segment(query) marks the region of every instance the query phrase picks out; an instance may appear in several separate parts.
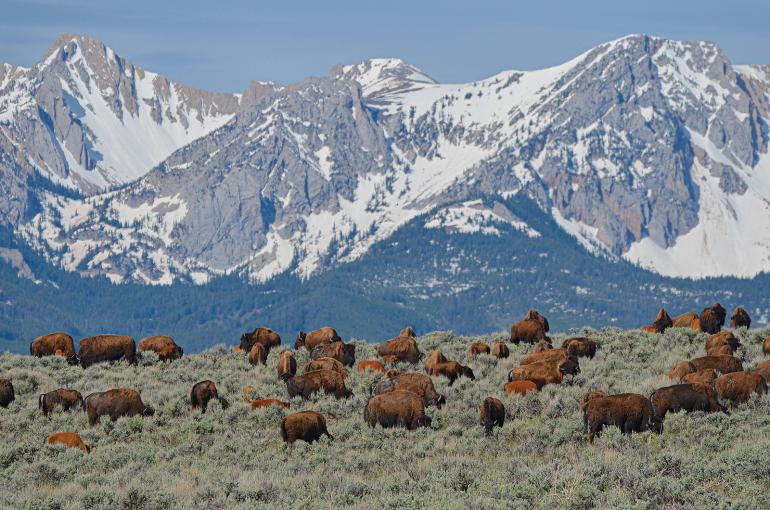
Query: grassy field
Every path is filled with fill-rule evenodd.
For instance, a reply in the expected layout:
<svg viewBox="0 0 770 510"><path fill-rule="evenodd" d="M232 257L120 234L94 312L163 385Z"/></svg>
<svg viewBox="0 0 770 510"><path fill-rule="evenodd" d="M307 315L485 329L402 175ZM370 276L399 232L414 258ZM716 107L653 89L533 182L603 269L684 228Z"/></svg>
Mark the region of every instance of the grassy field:
<svg viewBox="0 0 770 510"><path fill-rule="evenodd" d="M267 366L251 367L245 357L220 347L167 364L146 356L135 368L121 363L88 368L70 367L60 358L37 359L9 354L0 357L0 376L12 379L18 399L7 409L0 409L0 508L343 508L770 508L770 395L733 408L731 414L668 415L662 436L645 433L624 436L610 428L591 445L586 442L578 401L588 389L649 394L655 389L672 383L664 375L677 361L703 355L704 334L678 329L658 335L616 329L571 331L594 338L601 345L595 360L581 359L582 372L570 384L546 387L540 394L508 397L502 389L507 373L527 351L528 346L512 346L510 359L500 360L484 355L469 363L478 379L460 379L450 388L444 379L434 379L438 391L448 398L444 409L428 408L435 430L368 429L362 414L374 376L353 373L347 383L355 395L346 401L320 395L308 401L292 400L292 411L311 409L325 413L334 442L325 438L311 446L301 441L290 451L280 439L279 422L288 411L274 408L254 411L240 398L243 386L253 384L259 398L287 398L284 384L277 380L275 368L278 350L271 352ZM151 418L134 417L88 427L84 413L55 413L47 420L37 408L37 395L60 387L74 388L85 394L117 387L136 388L157 413ZM466 363L465 352L472 341L495 341L493 337L461 338L440 331L417 339L425 354L439 346L448 357ZM206 415L189 410L189 392L195 381L213 379L230 406L212 402ZM480 402L490 394L503 400L508 416L504 427L486 438L478 418ZM761 342L770 330L738 331L745 346L738 352L750 369L762 358ZM92 449L92 454L43 444L49 432L77 430ZM375 358L376 345L357 342L357 359ZM298 357L300 367L307 356L303 350Z"/></svg>

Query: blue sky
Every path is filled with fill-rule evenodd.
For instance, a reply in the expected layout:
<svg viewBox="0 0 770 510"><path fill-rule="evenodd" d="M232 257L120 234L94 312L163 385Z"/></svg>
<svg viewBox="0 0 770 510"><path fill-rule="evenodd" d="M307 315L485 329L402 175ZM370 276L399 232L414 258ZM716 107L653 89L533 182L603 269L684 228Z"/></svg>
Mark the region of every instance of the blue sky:
<svg viewBox="0 0 770 510"><path fill-rule="evenodd" d="M767 0L723 1L704 0L568 1L543 0L528 2L475 0L434 2L393 0L386 2L346 1L168 1L164 0L123 2L88 0L0 0L0 60L26 66L35 63L59 34L69 32L95 36L138 65L182 82L215 90L242 91L251 79L293 82L311 75L325 75L334 63L354 63L366 58L394 56L412 63L442 82L463 82L483 78L505 69L534 69L558 64L600 43L631 33L645 33L680 39L703 39L718 42L734 63L770 63L770 4Z"/></svg>

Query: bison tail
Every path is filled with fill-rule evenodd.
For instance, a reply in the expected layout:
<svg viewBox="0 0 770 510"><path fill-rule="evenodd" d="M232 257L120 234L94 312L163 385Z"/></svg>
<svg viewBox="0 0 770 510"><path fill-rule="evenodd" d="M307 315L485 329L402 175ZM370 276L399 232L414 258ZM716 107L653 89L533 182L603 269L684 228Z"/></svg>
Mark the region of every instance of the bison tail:
<svg viewBox="0 0 770 510"><path fill-rule="evenodd" d="M281 421L280 427L280 431L282 439L285 443L288 439L288 436L285 424L285 419Z"/></svg>
<svg viewBox="0 0 770 510"><path fill-rule="evenodd" d="M218 397L218 401L219 401L221 406L223 410L228 409L229 405L229 401L226 398L222 397Z"/></svg>
<svg viewBox="0 0 770 510"><path fill-rule="evenodd" d="M38 401L39 409L43 411L45 394L40 394L39 397Z"/></svg>

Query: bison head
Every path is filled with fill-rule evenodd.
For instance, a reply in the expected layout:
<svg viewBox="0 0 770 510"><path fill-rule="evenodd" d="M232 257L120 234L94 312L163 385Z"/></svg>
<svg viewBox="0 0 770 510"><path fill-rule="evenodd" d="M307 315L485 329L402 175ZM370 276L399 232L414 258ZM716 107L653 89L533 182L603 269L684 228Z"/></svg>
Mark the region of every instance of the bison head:
<svg viewBox="0 0 770 510"><path fill-rule="evenodd" d="M298 349L305 345L306 334L302 331L300 331L297 336L295 342L295 349Z"/></svg>
<svg viewBox="0 0 770 510"><path fill-rule="evenodd" d="M444 395L439 394L437 400L436 398L435 404L437 408L441 409L446 402Z"/></svg>
<svg viewBox="0 0 770 510"><path fill-rule="evenodd" d="M460 375L461 375L468 378L472 380L475 380L475 376L471 368L466 366L461 365L459 371L460 369Z"/></svg>
<svg viewBox="0 0 770 510"><path fill-rule="evenodd" d="M528 312L524 318L524 320L534 320L538 322L542 325L545 332L549 332L549 324L546 318L535 309L531 308Z"/></svg>
<svg viewBox="0 0 770 510"><path fill-rule="evenodd" d="M577 358L570 356L562 362L559 366L559 371L564 375L575 375L580 373L580 369L579 364Z"/></svg>
<svg viewBox="0 0 770 510"><path fill-rule="evenodd" d="M142 415L145 416L152 416L156 413L155 412L154 408L145 405L143 410L142 411Z"/></svg>
<svg viewBox="0 0 770 510"><path fill-rule="evenodd" d="M69 365L78 365L79 361L80 361L77 355L78 354L73 353L67 357L66 360Z"/></svg>
<svg viewBox="0 0 770 510"><path fill-rule="evenodd" d="M431 427L432 421L431 417L427 416L428 415L424 415L419 418L418 419L416 425L419 427Z"/></svg>
<svg viewBox="0 0 770 510"><path fill-rule="evenodd" d="M342 344L343 358L343 364L347 366L352 366L355 362L355 344Z"/></svg>

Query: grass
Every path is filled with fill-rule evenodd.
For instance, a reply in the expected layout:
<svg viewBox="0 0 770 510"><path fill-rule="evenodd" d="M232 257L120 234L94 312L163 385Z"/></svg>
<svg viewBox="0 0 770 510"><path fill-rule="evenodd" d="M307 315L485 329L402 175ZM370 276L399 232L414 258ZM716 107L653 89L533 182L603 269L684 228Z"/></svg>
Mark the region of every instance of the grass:
<svg viewBox="0 0 770 510"><path fill-rule="evenodd" d="M667 415L663 435L644 433L625 436L610 428L591 445L586 442L578 401L588 389L649 394L656 388L670 384L664 373L679 360L702 355L705 335L677 328L660 335L615 329L571 331L594 338L601 346L594 360L581 359L582 372L569 384L546 387L539 395L507 396L502 389L507 373L527 351L528 346L511 346L511 358L499 361L486 355L467 363L465 353L472 341L494 342L494 337L463 338L442 331L418 338L423 353L440 347L448 357L471 365L477 380L460 379L450 388L444 379L434 379L438 391L449 401L443 409L428 408L435 430L368 429L362 415L374 376L352 373L348 383L355 396L344 401L321 395L307 401L293 399L291 411L274 408L254 411L240 398L243 385L254 384L258 398L287 398L285 387L276 377L277 349L270 353L267 366L250 367L245 357L220 347L167 364L147 355L138 366L98 365L85 370L67 365L62 359L7 355L0 357L0 377L12 378L18 399L7 409L0 409L0 477L0 508L339 508L770 508L766 492L770 484L770 396L765 396L733 408L731 414ZM88 427L84 413L54 413L48 421L37 408L38 393L69 386L86 394L115 387L139 389L145 402L157 409L153 418L132 417ZM325 413L334 442L325 438L311 446L301 441L290 451L280 439L279 422L286 413L307 409ZM486 438L477 418L482 400L490 394L503 400L508 416L505 426ZM211 402L205 415L190 410L189 393L194 382L211 378L231 405ZM770 330L739 331L746 368L752 368L762 358L761 342ZM93 453L44 445L48 433L77 430ZM376 345L357 341L357 359L375 358ZM299 367L306 360L304 350L298 356Z"/></svg>

